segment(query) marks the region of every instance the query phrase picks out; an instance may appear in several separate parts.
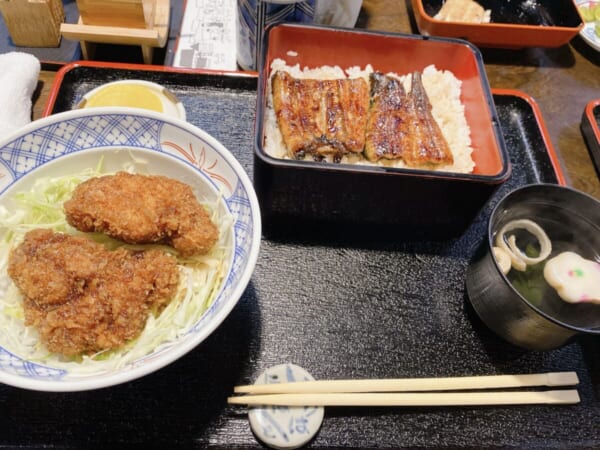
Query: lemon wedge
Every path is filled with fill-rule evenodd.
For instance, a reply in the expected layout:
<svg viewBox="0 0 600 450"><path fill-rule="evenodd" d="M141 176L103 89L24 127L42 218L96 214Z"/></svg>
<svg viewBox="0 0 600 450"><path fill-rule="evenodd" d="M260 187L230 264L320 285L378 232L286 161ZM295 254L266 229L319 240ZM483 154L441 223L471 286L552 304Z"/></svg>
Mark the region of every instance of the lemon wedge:
<svg viewBox="0 0 600 450"><path fill-rule="evenodd" d="M143 85L131 84L114 84L110 85L106 85L88 98L85 107L116 106L133 107L151 110L158 112L164 112L163 103L160 97L151 89Z"/></svg>
<svg viewBox="0 0 600 450"><path fill-rule="evenodd" d="M126 107L143 109L165 114L185 120L186 118L185 108L179 99L173 93L163 86L156 83L143 80L121 80L104 84L99 86L85 94L78 104L76 108L109 107Z"/></svg>

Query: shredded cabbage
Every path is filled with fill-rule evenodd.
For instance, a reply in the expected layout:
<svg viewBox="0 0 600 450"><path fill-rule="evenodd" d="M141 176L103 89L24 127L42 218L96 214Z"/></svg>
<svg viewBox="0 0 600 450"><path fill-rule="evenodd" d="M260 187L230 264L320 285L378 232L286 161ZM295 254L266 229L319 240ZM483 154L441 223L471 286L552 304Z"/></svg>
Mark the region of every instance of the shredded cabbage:
<svg viewBox="0 0 600 450"><path fill-rule="evenodd" d="M48 352L42 343L35 328L24 325L23 296L7 274L8 259L11 248L21 242L28 231L37 228L46 228L71 234L82 234L67 223L63 210L63 203L69 199L75 187L89 178L105 174L101 160L97 167L77 174L53 178L39 178L30 191L17 193L14 197L15 209L0 205L0 298L0 345L21 358L51 367L68 369L74 375L96 374L121 368L151 353L159 351L171 345L190 330L212 303L223 283L232 249L227 237L231 230L233 219L230 214L218 214L217 201L205 205L212 213L213 222L219 227L219 240L208 254L185 258L180 257L172 248L160 245L127 245L99 233L86 234L111 249L121 246L133 249L159 247L177 256L180 280L176 296L160 314L150 314L144 329L138 337L118 349L69 359L61 355ZM126 170L135 171L135 167L128 165Z"/></svg>

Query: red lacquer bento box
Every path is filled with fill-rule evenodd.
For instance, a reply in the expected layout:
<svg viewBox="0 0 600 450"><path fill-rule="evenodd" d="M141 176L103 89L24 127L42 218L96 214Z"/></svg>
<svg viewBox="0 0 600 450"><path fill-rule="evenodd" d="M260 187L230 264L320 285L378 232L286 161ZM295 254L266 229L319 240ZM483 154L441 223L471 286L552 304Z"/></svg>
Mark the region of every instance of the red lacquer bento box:
<svg viewBox="0 0 600 450"><path fill-rule="evenodd" d="M510 177L510 164L490 89L479 50L467 41L443 38L427 38L417 35L395 34L307 25L279 24L269 29L265 35L259 80L255 137L254 180L261 207L266 232L296 232L307 228L332 229L337 232L345 230L353 234L371 233L373 237L382 236L391 230L393 238L447 238L461 235L494 191ZM277 157L265 149L271 66L275 59L282 59L289 65L316 68L327 65L343 68L372 66L373 70L385 73L408 74L414 71L421 71L433 64L438 72L449 71L461 82L460 99L470 134L474 167L470 173L357 164L333 163Z"/></svg>

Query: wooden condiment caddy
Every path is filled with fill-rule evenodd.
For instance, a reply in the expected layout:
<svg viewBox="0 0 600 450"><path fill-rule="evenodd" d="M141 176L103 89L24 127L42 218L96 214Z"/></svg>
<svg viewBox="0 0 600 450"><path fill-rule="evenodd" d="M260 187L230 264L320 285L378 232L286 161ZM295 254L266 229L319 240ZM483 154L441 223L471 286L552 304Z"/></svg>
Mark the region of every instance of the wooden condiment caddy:
<svg viewBox="0 0 600 450"><path fill-rule="evenodd" d="M83 57L88 60L92 57L93 43L100 43L130 45L137 45L141 46L144 63L152 63L153 48L165 46L168 38L170 11L170 0L76 0L80 16L77 24L64 23L59 27L64 38L80 40Z"/></svg>
<svg viewBox="0 0 600 450"><path fill-rule="evenodd" d="M61 38L60 27L65 17L63 5L61 0L0 0L0 8L6 25L13 42L16 46L29 47L58 47Z"/></svg>

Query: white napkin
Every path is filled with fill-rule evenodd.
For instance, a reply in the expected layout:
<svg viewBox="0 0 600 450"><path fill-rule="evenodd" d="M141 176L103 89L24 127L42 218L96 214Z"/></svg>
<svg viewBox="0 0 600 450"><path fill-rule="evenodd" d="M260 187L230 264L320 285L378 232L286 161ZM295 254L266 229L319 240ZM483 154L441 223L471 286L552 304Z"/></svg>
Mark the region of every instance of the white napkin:
<svg viewBox="0 0 600 450"><path fill-rule="evenodd" d="M38 81L40 69L40 62L35 56L20 52L11 52L0 55L0 139L4 138L31 121L32 96Z"/></svg>

